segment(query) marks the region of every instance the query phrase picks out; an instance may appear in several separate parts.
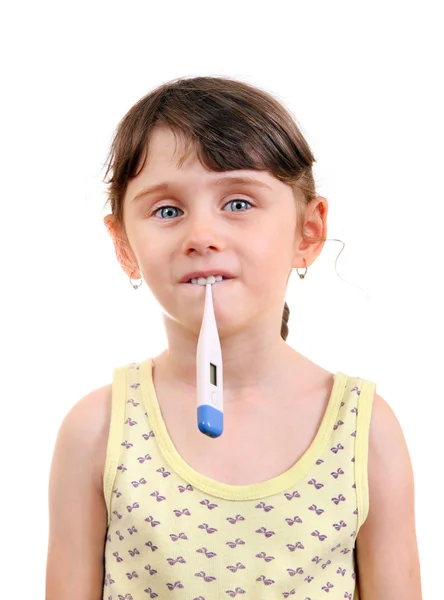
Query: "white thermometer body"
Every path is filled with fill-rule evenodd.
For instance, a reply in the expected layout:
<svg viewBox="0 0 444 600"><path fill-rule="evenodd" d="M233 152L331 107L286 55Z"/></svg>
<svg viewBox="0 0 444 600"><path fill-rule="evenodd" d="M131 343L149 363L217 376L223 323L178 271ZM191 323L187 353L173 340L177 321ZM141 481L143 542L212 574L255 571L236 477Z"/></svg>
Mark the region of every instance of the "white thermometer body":
<svg viewBox="0 0 444 600"><path fill-rule="evenodd" d="M197 346L196 364L197 372L197 413L198 427L201 432L212 438L219 437L223 430L223 384L222 355L212 299L212 284L206 284L205 304L202 323Z"/></svg>

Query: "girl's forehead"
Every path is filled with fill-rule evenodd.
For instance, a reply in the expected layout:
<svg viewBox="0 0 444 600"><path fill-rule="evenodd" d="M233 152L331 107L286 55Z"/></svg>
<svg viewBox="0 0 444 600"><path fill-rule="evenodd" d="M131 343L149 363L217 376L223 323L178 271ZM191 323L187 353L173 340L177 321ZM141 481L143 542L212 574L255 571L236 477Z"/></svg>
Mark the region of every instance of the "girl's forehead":
<svg viewBox="0 0 444 600"><path fill-rule="evenodd" d="M159 191L169 191L182 186L209 186L222 187L232 184L250 186L270 191L274 191L283 185L273 174L266 170L245 169L211 170L200 161L196 148L192 146L188 149L180 139L176 139L170 130L154 131L147 147L142 168L137 168L138 175L129 181L127 191L130 198L138 197L142 194L146 195ZM186 159L180 162L186 149L187 150Z"/></svg>
<svg viewBox="0 0 444 600"><path fill-rule="evenodd" d="M291 187L276 178L271 171L247 168L238 168L226 170L213 170L201 162L198 152L197 143L192 141L189 145L184 136L166 126L156 126L150 133L145 150L142 155L136 172L137 176L128 181L125 200L131 204L141 197L147 198L151 194L164 192L168 193L187 188L191 189L205 187L217 189L222 189L231 185L247 190L252 189L256 192L272 192L287 195L291 194Z"/></svg>
<svg viewBox="0 0 444 600"><path fill-rule="evenodd" d="M182 158L185 152L192 158L197 158L197 150L198 142L193 140L189 140L185 138L184 134L177 132L166 126L157 126L150 132L146 146L146 154L154 160L163 160L174 165L178 163L178 159Z"/></svg>

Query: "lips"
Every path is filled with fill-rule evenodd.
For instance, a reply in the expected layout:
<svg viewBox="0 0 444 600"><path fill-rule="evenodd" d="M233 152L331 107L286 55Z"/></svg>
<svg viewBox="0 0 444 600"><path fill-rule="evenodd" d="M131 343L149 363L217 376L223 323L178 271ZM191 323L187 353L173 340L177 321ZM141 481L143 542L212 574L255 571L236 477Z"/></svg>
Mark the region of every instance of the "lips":
<svg viewBox="0 0 444 600"><path fill-rule="evenodd" d="M224 281L230 279L230 278L223 277L221 281L217 281L220 283L222 281ZM199 278L192 278L186 283L192 283L192 279L196 279L196 280Z"/></svg>
<svg viewBox="0 0 444 600"><path fill-rule="evenodd" d="M216 280L213 284L210 285L214 285L229 281L231 281L228 279L224 279L220 280ZM189 285L198 285L201 287L203 287L203 284L199 284L195 279L195 283L191 282L193 281L188 282Z"/></svg>
<svg viewBox="0 0 444 600"><path fill-rule="evenodd" d="M217 268L213 270L197 271L188 273L181 278L180 283L189 283L192 279L202 277L206 278L212 275L222 275L224 279L231 279L235 277L231 273L227 271L222 269L218 270Z"/></svg>
<svg viewBox="0 0 444 600"><path fill-rule="evenodd" d="M223 279L219 281L217 281L213 284L211 284L213 288L221 285L224 284L224 286L223 287L229 284L230 282L235 281L235 277L230 279ZM189 287L196 287L204 289L206 288L206 285L195 283L189 282L185 284Z"/></svg>

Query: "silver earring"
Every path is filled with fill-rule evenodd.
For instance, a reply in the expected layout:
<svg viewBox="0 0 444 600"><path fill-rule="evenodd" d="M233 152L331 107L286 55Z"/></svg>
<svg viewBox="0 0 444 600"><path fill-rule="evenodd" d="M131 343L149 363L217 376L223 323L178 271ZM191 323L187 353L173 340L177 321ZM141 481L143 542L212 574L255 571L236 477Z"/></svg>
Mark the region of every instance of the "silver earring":
<svg viewBox="0 0 444 600"><path fill-rule="evenodd" d="M139 284L137 285L133 284L132 279L131 281L132 277L132 274L135 272L133 271L132 270L130 277L130 282L134 289L137 289L142 285L143 279L142 277L141 280Z"/></svg>
<svg viewBox="0 0 444 600"><path fill-rule="evenodd" d="M300 279L304 279L306 275L308 270L307 265L305 267L305 273L300 274L298 268L296 268L296 270L300 278ZM305 258L304 261L306 264Z"/></svg>

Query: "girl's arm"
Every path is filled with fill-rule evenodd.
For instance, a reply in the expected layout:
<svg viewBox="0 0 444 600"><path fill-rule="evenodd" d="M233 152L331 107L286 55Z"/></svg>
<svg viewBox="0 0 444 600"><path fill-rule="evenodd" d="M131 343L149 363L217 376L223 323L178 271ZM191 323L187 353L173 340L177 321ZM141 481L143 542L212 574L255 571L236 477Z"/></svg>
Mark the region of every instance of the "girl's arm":
<svg viewBox="0 0 444 600"><path fill-rule="evenodd" d="M389 405L375 393L369 436L368 480L369 486L369 514L358 533L356 546L360 600L373 600L377 599L392 600L422 600L420 570L415 523L414 483L413 472L408 449L399 422Z"/></svg>
<svg viewBox="0 0 444 600"><path fill-rule="evenodd" d="M46 600L102 600L104 568L103 562L107 522L106 504L103 496L101 471L104 461L104 435L108 434L109 418L109 388L105 387L93 391L77 403L64 418L59 430L52 461L49 486L49 539L46 578Z"/></svg>

